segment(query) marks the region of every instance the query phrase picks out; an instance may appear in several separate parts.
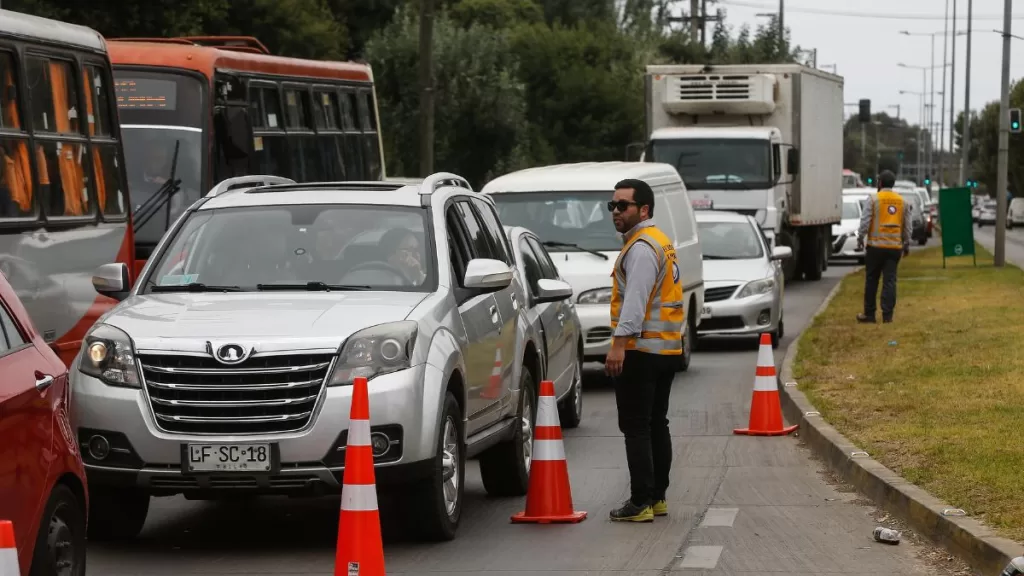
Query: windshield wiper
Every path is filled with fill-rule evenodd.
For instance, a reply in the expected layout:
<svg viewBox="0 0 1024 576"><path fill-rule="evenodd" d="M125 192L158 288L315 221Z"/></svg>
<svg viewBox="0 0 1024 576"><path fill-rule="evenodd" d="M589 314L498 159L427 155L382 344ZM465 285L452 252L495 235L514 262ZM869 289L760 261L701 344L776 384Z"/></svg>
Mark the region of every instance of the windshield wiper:
<svg viewBox="0 0 1024 576"><path fill-rule="evenodd" d="M150 288L150 292L243 292L242 288L238 286L216 285L208 285L200 283L188 283L190 284L172 285L157 285Z"/></svg>
<svg viewBox="0 0 1024 576"><path fill-rule="evenodd" d="M725 260L734 259L734 258L722 256L710 255L705 254L703 257L704 260Z"/></svg>
<svg viewBox="0 0 1024 576"><path fill-rule="evenodd" d="M294 290L317 291L354 291L371 290L372 287L368 285L357 285L329 284L318 281L303 283L258 284L256 288L261 291L285 291Z"/></svg>
<svg viewBox="0 0 1024 576"><path fill-rule="evenodd" d="M568 243L556 241L545 241L541 243L546 247L568 247L592 254L607 260L610 258L607 255L597 251L585 248L575 243Z"/></svg>

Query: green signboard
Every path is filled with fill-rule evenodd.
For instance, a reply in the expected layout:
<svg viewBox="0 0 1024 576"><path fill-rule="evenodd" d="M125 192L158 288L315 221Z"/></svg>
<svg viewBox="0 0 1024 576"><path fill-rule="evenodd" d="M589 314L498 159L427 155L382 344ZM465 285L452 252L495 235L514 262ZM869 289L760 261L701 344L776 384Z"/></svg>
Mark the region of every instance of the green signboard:
<svg viewBox="0 0 1024 576"><path fill-rule="evenodd" d="M945 259L962 256L972 256L976 266L976 259L974 237L973 233L974 227L972 216L971 188L957 188L941 189L939 193L939 213L943 250L943 267L945 267Z"/></svg>

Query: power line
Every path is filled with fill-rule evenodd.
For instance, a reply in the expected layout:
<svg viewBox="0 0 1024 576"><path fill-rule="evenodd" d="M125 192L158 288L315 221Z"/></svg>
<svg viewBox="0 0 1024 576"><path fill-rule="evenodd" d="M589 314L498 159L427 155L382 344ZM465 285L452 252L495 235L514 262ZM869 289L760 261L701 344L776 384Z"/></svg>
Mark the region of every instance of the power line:
<svg viewBox="0 0 1024 576"><path fill-rule="evenodd" d="M802 13L829 16L834 16L875 19L912 20L932 20L941 21L946 19L945 15L939 14L915 14L879 13L824 9L798 6L787 6L786 11L790 13ZM720 4L731 6L751 8L765 10L773 10L778 8L770 4L757 3L740 0L718 0ZM973 20L1002 20L1002 15L973 14ZM1023 20L1024 16L1013 16L1013 20Z"/></svg>

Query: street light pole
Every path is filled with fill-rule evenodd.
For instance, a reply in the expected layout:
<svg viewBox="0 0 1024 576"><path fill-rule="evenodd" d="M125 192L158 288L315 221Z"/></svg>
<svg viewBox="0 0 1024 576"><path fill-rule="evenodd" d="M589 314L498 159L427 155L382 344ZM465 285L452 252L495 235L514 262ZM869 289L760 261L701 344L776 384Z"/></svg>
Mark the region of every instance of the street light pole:
<svg viewBox="0 0 1024 576"><path fill-rule="evenodd" d="M971 115L970 102L971 74L972 46L972 30L973 0L968 0L967 33L967 39L965 73L965 88L964 121L962 153L962 157L960 171L960 182L965 182L970 175L969 157L970 145L970 119Z"/></svg>
<svg viewBox="0 0 1024 576"><path fill-rule="evenodd" d="M957 0L952 0L952 14L950 35L951 43L951 54L950 52L951 63L949 96L950 100L949 107L949 151L951 158L955 158L955 99L956 57L956 10Z"/></svg>
<svg viewBox="0 0 1024 576"><path fill-rule="evenodd" d="M940 113L940 131L938 139L939 145L939 176L938 181L940 186L944 184L945 162L945 157L944 153L945 145L945 114L947 82L947 68L946 70L948 56L949 28L949 0L946 0L945 17L945 24L943 48L943 64L942 95Z"/></svg>
<svg viewBox="0 0 1024 576"><path fill-rule="evenodd" d="M994 253L994 266L999 267L1005 266L1005 243L1008 181L1009 97L1010 54L1012 0L1005 0L1004 7L1000 114L997 166L997 208Z"/></svg>
<svg viewBox="0 0 1024 576"><path fill-rule="evenodd" d="M928 113L928 145L929 147L927 156L928 160L928 177L934 177L934 142L935 142L933 122L935 98L935 88L934 84L935 78L935 35L931 34L931 71L930 107Z"/></svg>

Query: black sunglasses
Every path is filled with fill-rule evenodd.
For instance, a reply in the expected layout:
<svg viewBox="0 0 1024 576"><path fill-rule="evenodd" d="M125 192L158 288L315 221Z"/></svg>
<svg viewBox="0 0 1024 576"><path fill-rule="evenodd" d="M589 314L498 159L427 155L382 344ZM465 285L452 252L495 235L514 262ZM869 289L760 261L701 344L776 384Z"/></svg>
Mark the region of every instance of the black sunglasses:
<svg viewBox="0 0 1024 576"><path fill-rule="evenodd" d="M609 212L614 212L616 209L620 212L625 212L629 207L635 205L639 204L636 202L624 200L620 200L618 201L609 201L607 204L607 208Z"/></svg>

